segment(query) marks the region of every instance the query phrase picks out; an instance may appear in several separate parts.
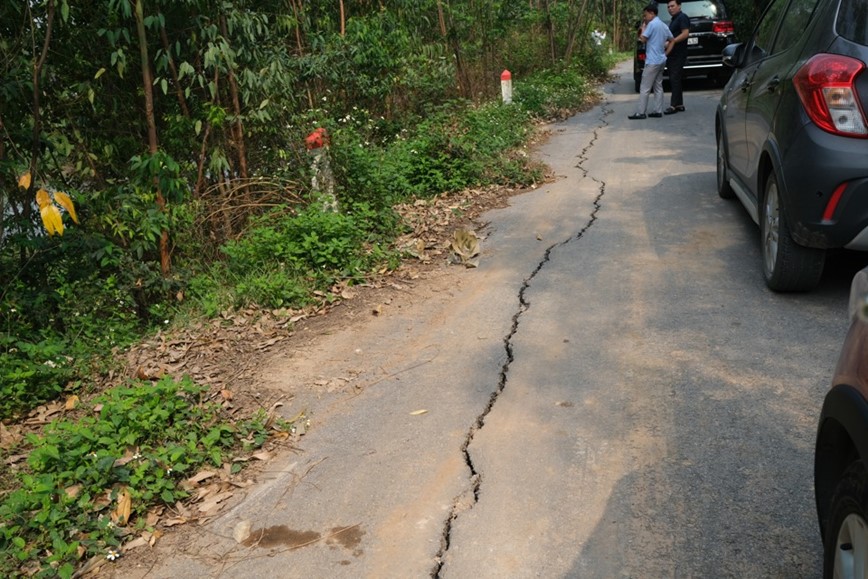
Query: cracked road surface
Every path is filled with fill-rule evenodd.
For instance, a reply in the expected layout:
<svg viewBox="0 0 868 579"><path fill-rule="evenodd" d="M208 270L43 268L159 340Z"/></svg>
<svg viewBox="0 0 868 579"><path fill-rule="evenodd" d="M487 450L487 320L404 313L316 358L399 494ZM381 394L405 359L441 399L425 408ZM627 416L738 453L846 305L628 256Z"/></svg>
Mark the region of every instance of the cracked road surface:
<svg viewBox="0 0 868 579"><path fill-rule="evenodd" d="M286 414L307 408L313 424L297 451L275 459L246 497L209 523L159 541L146 563L117 567L122 577L448 578L601 577L818 577L821 548L813 514L812 448L816 419L845 328L848 279L859 265L834 263L818 291L805 295L776 295L765 290L759 267L758 231L739 205L719 199L715 189L713 110L719 92L699 86L686 93L688 113L662 119L627 121L636 99L626 64L598 107L557 125L538 155L559 175L554 183L511 199L510 207L489 212L479 269L454 271L430 281L431 298L392 303L387 315L366 318L265 369L269 385L298 392ZM320 376L347 376L361 388L325 394L303 387ZM238 529L251 529L247 541L237 542Z"/></svg>

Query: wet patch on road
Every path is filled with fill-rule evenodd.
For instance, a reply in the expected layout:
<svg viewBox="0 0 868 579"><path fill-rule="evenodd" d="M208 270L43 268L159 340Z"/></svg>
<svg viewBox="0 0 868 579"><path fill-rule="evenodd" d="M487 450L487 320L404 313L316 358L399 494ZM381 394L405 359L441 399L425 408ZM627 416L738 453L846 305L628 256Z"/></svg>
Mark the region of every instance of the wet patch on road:
<svg viewBox="0 0 868 579"><path fill-rule="evenodd" d="M353 556L357 558L362 556L364 552L359 546L365 533L359 524L349 526L335 527L325 534L314 531L300 531L291 529L285 525L277 525L252 531L242 543L245 547L297 549L323 542L332 549L342 548L350 551Z"/></svg>

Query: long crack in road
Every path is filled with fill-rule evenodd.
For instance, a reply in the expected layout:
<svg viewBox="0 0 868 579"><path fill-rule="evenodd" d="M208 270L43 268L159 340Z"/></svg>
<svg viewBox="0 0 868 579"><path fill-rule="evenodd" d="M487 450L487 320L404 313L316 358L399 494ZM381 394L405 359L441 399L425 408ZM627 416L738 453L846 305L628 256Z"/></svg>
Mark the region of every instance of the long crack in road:
<svg viewBox="0 0 868 579"><path fill-rule="evenodd" d="M518 293L519 305L517 312L513 315L511 329L503 340L506 359L501 369L497 388L492 394L488 403L469 429L461 450L471 474L469 491L456 498L446 521L441 543L441 548L436 557L432 577L439 579L443 568L444 556L450 547L453 523L462 512L472 508L478 502L481 490L482 476L477 469L469 451L469 447L478 431L484 426L486 417L490 414L499 396L506 388L510 366L514 360L512 341L518 331L522 315L531 307L526 295L527 290L534 279L550 261L551 252L557 248L580 240L596 221L606 189L606 183L594 177L584 165L587 160L587 155L599 137L599 132L608 125L606 118L613 112L607 99L601 103L599 123L594 130L590 142L577 154L578 162L576 166L582 173L582 179L589 179L598 185L598 194L594 199L588 219L575 235L547 247L541 260L522 284Z"/></svg>

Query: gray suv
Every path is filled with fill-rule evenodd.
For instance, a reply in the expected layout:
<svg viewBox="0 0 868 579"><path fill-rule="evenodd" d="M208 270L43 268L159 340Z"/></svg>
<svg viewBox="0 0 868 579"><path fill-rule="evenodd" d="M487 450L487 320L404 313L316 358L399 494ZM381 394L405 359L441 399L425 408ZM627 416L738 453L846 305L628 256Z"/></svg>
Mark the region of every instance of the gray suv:
<svg viewBox="0 0 868 579"><path fill-rule="evenodd" d="M748 42L725 47L722 60L733 69L733 75L725 87L716 110L717 166L717 189L722 198L737 197L760 228L764 278L769 288L776 291L805 291L814 288L822 276L826 252L834 247L868 251L868 73L868 2L862 0L771 0Z"/></svg>

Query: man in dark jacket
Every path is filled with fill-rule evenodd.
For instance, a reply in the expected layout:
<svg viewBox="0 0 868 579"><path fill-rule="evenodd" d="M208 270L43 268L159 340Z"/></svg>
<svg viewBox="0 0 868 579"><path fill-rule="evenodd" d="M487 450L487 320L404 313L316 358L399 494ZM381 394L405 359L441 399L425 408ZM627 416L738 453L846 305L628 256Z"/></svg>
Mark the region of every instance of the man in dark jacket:
<svg viewBox="0 0 868 579"><path fill-rule="evenodd" d="M673 37L673 45L667 57L667 64L671 89L671 100L670 105L663 113L672 114L685 111L683 99L683 70L686 62L688 49L687 41L689 34L690 21L688 16L681 11L682 0L669 0L667 6L671 19L669 27Z"/></svg>

